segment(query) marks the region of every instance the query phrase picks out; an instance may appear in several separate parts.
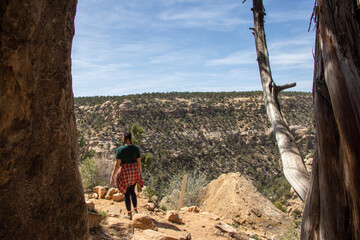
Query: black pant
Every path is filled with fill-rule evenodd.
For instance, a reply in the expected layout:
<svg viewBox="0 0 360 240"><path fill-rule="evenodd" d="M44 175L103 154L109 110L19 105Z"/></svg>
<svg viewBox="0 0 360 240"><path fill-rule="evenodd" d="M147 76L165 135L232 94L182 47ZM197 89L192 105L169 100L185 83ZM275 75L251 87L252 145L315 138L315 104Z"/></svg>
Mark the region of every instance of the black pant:
<svg viewBox="0 0 360 240"><path fill-rule="evenodd" d="M133 204L134 208L137 208L137 199L135 191L135 188L136 184L134 184L127 188L127 190L125 194L125 203L127 211L131 211L131 206L130 197Z"/></svg>

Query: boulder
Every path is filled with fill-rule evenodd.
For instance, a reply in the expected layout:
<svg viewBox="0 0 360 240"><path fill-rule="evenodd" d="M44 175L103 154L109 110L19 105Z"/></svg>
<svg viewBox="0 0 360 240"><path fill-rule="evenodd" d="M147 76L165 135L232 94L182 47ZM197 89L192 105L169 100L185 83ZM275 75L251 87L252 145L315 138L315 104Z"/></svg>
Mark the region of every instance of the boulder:
<svg viewBox="0 0 360 240"><path fill-rule="evenodd" d="M180 224L182 221L182 217L175 211L169 211L168 213L167 211L166 218L167 220L172 222Z"/></svg>
<svg viewBox="0 0 360 240"><path fill-rule="evenodd" d="M146 209L150 211L154 211L155 207L156 207L154 203L152 202L150 202L146 204L145 207Z"/></svg>
<svg viewBox="0 0 360 240"><path fill-rule="evenodd" d="M230 173L228 174L222 174L218 179L214 180L205 188L200 200L200 206L202 210L215 214L222 218L229 219L236 223L239 223L243 229L252 229L256 228L257 233L262 234L260 233L266 232L269 238L281 239L286 233L290 227L291 222L288 216L275 207L273 203L258 192L251 182L247 180L244 176L239 173Z"/></svg>
<svg viewBox="0 0 360 240"><path fill-rule="evenodd" d="M110 188L107 193L105 197L105 199L109 200L112 199L113 196L116 192L117 194L117 189L115 188Z"/></svg>
<svg viewBox="0 0 360 240"><path fill-rule="evenodd" d="M145 230L140 233L135 235L136 239L147 240L180 240L177 238L173 238L175 237L168 236L163 233L160 233L156 231L148 229ZM142 236L137 236L140 235Z"/></svg>
<svg viewBox="0 0 360 240"><path fill-rule="evenodd" d="M124 195L120 193L117 193L112 196L113 201L117 201L118 202L123 200L124 199Z"/></svg>
<svg viewBox="0 0 360 240"><path fill-rule="evenodd" d="M133 225L134 228L147 229L151 229L157 231L158 229L153 220L153 219L146 215L142 214L135 214L132 221Z"/></svg>
<svg viewBox="0 0 360 240"><path fill-rule="evenodd" d="M106 193L106 191L105 187L100 186L96 186L93 191L93 192L97 193L100 198L104 198Z"/></svg>

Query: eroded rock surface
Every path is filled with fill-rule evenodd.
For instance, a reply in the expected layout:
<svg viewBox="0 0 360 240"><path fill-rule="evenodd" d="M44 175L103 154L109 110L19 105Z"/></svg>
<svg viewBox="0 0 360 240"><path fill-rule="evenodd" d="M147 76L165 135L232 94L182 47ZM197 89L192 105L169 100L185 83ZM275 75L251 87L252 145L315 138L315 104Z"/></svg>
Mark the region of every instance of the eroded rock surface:
<svg viewBox="0 0 360 240"><path fill-rule="evenodd" d="M255 233L259 236L265 236L269 237L280 238L289 230L290 220L286 215L275 207L270 201L260 194L252 184L243 176L239 173L230 173L228 174L222 174L218 179L214 180L206 187L204 195L201 200L201 204L200 208L204 210L218 215L227 219L232 219L233 223L240 225L242 230L246 232L250 231Z"/></svg>

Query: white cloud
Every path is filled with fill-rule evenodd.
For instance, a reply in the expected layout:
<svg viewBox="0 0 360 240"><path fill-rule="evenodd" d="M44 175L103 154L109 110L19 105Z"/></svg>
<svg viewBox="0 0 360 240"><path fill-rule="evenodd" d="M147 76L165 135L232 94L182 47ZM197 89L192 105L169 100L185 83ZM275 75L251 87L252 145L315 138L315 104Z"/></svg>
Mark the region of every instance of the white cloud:
<svg viewBox="0 0 360 240"><path fill-rule="evenodd" d="M205 63L206 66L211 66L228 65L232 65L251 64L255 64L256 62L256 54L255 50L251 50L253 51L239 51L232 53L227 56L223 58L210 60Z"/></svg>
<svg viewBox="0 0 360 240"><path fill-rule="evenodd" d="M169 9L165 11L158 15L158 19L163 21L174 22L178 25L184 27L197 28L201 28L199 27L221 30L229 29L241 24L251 24L251 18L240 18L246 8L240 8L243 6L240 4L226 4L226 3L219 5L217 2L217 5L206 5L194 6L183 8L177 8Z"/></svg>
<svg viewBox="0 0 360 240"><path fill-rule="evenodd" d="M269 11L266 16L266 21L270 23L281 23L293 21L299 21L308 20L310 23L310 19L312 12L310 12L306 10L292 10L290 11L281 11L283 12L275 11Z"/></svg>
<svg viewBox="0 0 360 240"><path fill-rule="evenodd" d="M149 63L154 64L168 64L175 63L178 65L184 65L199 64L203 61L203 57L200 54L193 51L180 51L174 52L169 52L159 55L149 57Z"/></svg>

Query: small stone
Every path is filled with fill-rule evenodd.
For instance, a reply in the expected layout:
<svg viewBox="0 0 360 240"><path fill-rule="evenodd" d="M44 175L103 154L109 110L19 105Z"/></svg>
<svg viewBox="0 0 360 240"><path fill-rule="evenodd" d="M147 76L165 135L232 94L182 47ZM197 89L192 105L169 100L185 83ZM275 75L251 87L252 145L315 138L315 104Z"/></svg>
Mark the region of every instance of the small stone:
<svg viewBox="0 0 360 240"><path fill-rule="evenodd" d="M237 230L231 226L222 222L221 222L217 224L215 224L215 227L221 230L222 232L233 233L237 232Z"/></svg>
<svg viewBox="0 0 360 240"><path fill-rule="evenodd" d="M168 213L167 211L166 218L167 220L172 222L180 224L182 221L182 217L180 216L179 215L176 211L169 211Z"/></svg>
<svg viewBox="0 0 360 240"><path fill-rule="evenodd" d="M123 200L124 199L124 195L120 193L117 193L112 196L113 201L114 201L118 202Z"/></svg>
<svg viewBox="0 0 360 240"><path fill-rule="evenodd" d="M261 213L259 209L255 208L251 209L251 212L255 214L257 217L261 217L262 214Z"/></svg>
<svg viewBox="0 0 360 240"><path fill-rule="evenodd" d="M87 196L89 196L89 199L98 199L99 197L99 195L98 194L94 192L95 193L91 193Z"/></svg>
<svg viewBox="0 0 360 240"><path fill-rule="evenodd" d="M118 190L114 188L110 188L107 193L105 197L105 199L109 200L113 198L112 197L117 191Z"/></svg>
<svg viewBox="0 0 360 240"><path fill-rule="evenodd" d="M147 229L151 229L157 231L158 229L154 222L152 218L143 214L135 214L132 221L133 225L134 228Z"/></svg>
<svg viewBox="0 0 360 240"><path fill-rule="evenodd" d="M146 204L145 207L147 210L152 211L155 209L155 204L152 202L150 202Z"/></svg>
<svg viewBox="0 0 360 240"><path fill-rule="evenodd" d="M158 203L158 196L155 196L155 195L151 197L151 201L155 204L157 205Z"/></svg>
<svg viewBox="0 0 360 240"><path fill-rule="evenodd" d="M200 211L199 207L195 206L191 206L193 207L190 207L186 210L189 212L197 212L195 213L199 212L200 212Z"/></svg>

